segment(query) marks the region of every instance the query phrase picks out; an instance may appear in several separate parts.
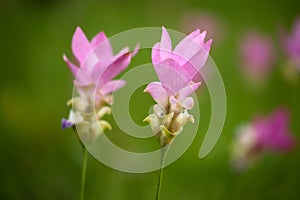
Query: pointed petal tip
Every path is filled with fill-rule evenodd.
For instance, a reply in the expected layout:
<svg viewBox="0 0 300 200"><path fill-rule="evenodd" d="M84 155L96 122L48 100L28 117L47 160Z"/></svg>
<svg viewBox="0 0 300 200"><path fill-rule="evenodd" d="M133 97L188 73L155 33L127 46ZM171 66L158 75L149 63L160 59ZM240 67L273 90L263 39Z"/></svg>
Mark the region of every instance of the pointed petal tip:
<svg viewBox="0 0 300 200"><path fill-rule="evenodd" d="M138 52L140 48L140 43L137 43L134 49L131 53L131 56L134 57Z"/></svg>
<svg viewBox="0 0 300 200"><path fill-rule="evenodd" d="M205 43L211 45L213 41L213 39L210 39Z"/></svg>
<svg viewBox="0 0 300 200"><path fill-rule="evenodd" d="M149 117L145 117L147 118L143 119L143 122L145 122L149 123L150 121L149 122Z"/></svg>
<svg viewBox="0 0 300 200"><path fill-rule="evenodd" d="M75 31L73 37L78 34L81 34L79 35L83 34L84 34L84 33L80 26L77 26L75 29Z"/></svg>
<svg viewBox="0 0 300 200"><path fill-rule="evenodd" d="M207 31L205 30L200 34L206 35L207 33Z"/></svg>

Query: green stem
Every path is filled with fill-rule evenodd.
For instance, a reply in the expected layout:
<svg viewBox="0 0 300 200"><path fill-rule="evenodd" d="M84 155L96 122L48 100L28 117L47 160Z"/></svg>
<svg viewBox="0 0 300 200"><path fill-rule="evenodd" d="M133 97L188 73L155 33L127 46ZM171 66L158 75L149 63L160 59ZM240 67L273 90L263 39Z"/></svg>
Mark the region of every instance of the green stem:
<svg viewBox="0 0 300 200"><path fill-rule="evenodd" d="M161 191L161 187L162 183L163 172L165 157L167 150L166 148L162 148L161 150L160 161L160 167L158 180L157 187L156 196L156 200L159 200Z"/></svg>
<svg viewBox="0 0 300 200"><path fill-rule="evenodd" d="M88 153L87 149L84 146L83 149L83 158L82 167L81 182L81 188L80 199L83 200L84 200L85 185L86 173Z"/></svg>

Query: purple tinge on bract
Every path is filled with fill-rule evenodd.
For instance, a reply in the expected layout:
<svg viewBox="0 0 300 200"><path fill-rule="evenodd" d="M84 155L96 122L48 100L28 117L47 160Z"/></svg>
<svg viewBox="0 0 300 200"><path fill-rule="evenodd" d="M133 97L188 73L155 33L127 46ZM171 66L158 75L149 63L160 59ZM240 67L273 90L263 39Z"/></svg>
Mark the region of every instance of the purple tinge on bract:
<svg viewBox="0 0 300 200"><path fill-rule="evenodd" d="M284 108L280 108L273 112L270 116L266 117L259 117L253 121L253 126L255 130L257 140L257 145L260 149L264 150L277 151L281 152L291 150L295 145L295 139L291 133L289 129L289 115L288 110Z"/></svg>
<svg viewBox="0 0 300 200"><path fill-rule="evenodd" d="M72 127L74 124L75 123L73 123L68 120L64 118L62 120L62 128L64 129Z"/></svg>

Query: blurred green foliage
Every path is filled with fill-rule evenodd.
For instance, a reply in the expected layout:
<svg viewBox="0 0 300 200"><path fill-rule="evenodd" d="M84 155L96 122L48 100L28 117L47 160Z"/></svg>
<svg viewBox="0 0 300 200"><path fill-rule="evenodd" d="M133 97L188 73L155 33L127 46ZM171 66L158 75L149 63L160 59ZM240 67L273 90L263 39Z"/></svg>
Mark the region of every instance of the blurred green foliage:
<svg viewBox="0 0 300 200"><path fill-rule="evenodd" d="M2 67L0 83L0 123L1 127L0 154L1 160L0 199L78 199L79 194L81 163L81 148L72 130L61 131L60 120L69 113L65 102L72 96L72 77L62 59L63 52L71 56L71 38L76 26L80 25L90 38L100 30L104 30L108 36L133 28L151 26L159 27L163 25L168 28L181 31L181 18L189 12L199 13L207 11L216 15L222 20L224 28L219 34L224 35L224 39L219 43L212 46L211 55L222 73L227 93L228 109L226 122L223 133L215 148L205 159L199 160L197 156L210 116L210 106L209 95L205 88L200 91L201 122L198 135L193 144L183 156L165 170L161 199L187 199L191 200L206 199L300 199L300 153L299 148L289 154L283 155L267 155L254 167L242 174L235 173L230 167L230 148L236 126L247 121L257 113L267 113L277 106L286 105L291 111L291 129L298 136L300 131L299 82L291 84L287 82L282 72L283 67L282 56L278 56L279 61L269 81L257 91L252 89L241 74L238 64L238 40L243 31L253 28L270 34L276 42L278 25L290 26L299 13L299 1L260 1L256 0L248 1L185 0L173 1L128 1L66 0L62 1L54 0L0 1L1 44L0 51ZM154 199L158 172L144 174L127 174L108 168L90 156L88 165L87 178L86 199ZM143 89L139 89L132 99L131 113L138 124L148 111L148 107L142 105L151 105L152 99L145 94L137 94ZM130 67L150 61L150 51L143 51L133 61ZM122 133L116 128L111 132L106 133L117 143L122 144ZM146 111L134 112L135 105L140 110ZM107 119L114 124L112 116Z"/></svg>

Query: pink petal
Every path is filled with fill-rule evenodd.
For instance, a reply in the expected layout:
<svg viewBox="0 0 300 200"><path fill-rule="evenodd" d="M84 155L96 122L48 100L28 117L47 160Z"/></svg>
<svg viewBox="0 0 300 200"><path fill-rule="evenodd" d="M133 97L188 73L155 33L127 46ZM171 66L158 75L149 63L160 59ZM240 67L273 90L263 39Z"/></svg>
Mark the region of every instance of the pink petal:
<svg viewBox="0 0 300 200"><path fill-rule="evenodd" d="M104 32L99 32L96 36L95 35L91 41L91 47L93 48L97 47L100 43L106 40L107 40L107 38Z"/></svg>
<svg viewBox="0 0 300 200"><path fill-rule="evenodd" d="M175 94L181 89L185 87L191 80L190 76L189 75L177 62L172 59L167 59L160 63L154 65L155 70L158 77L163 86L164 87L170 91L171 93Z"/></svg>
<svg viewBox="0 0 300 200"><path fill-rule="evenodd" d="M194 77L200 70L205 64L210 53L203 48L202 48L193 56L189 59L189 61L182 67L191 75L189 76Z"/></svg>
<svg viewBox="0 0 300 200"><path fill-rule="evenodd" d="M160 45L160 56L162 60L164 60L170 58L170 54L172 51L172 45L170 37L167 30L166 31L165 27L162 27L162 35Z"/></svg>
<svg viewBox="0 0 300 200"><path fill-rule="evenodd" d="M84 69L80 68L79 69L79 70L75 78L74 83L76 86L83 87L91 84L95 84L94 83L92 79L89 75Z"/></svg>
<svg viewBox="0 0 300 200"><path fill-rule="evenodd" d="M189 34L189 35L179 42L177 46L175 47L174 52L177 56L181 57L180 61L179 61L181 65L185 64L189 59L191 57L201 49L201 48L200 44L195 41L198 41L200 37L201 39L199 32L200 32L198 29L193 32Z"/></svg>
<svg viewBox="0 0 300 200"><path fill-rule="evenodd" d="M84 66L81 67L84 68L92 68L90 74L91 77L94 82L98 82L98 81L102 76L103 78L103 74L108 67L119 57L126 53L128 53L129 49L127 47L123 49L117 54L117 55L108 59L99 60L94 64L90 66L86 66L84 62ZM87 71L89 71L88 69Z"/></svg>
<svg viewBox="0 0 300 200"><path fill-rule="evenodd" d="M100 59L105 59L113 57L113 51L109 40L106 36L104 32L101 32L95 36L92 40L91 43L91 47L95 50L93 50L99 58Z"/></svg>
<svg viewBox="0 0 300 200"><path fill-rule="evenodd" d="M204 48L208 53L210 50L210 48L213 41L214 40L210 39L204 44Z"/></svg>
<svg viewBox="0 0 300 200"><path fill-rule="evenodd" d="M110 64L105 68L104 72L100 75L99 80L100 80L99 85L102 85L113 79L113 78L119 74L124 70L127 68L131 61L131 53L125 51L128 51L128 49L123 50L127 53L124 53L121 55L116 56Z"/></svg>
<svg viewBox="0 0 300 200"><path fill-rule="evenodd" d="M152 58L152 62L153 64L157 64L157 63L161 62L160 53L160 43L157 43L153 46L152 51L152 55L151 53Z"/></svg>
<svg viewBox="0 0 300 200"><path fill-rule="evenodd" d="M176 95L177 99L180 101L184 100L185 98L191 94L196 90L198 89L198 88L201 84L201 82L194 83L192 82L190 83L188 83L190 84L180 90Z"/></svg>
<svg viewBox="0 0 300 200"><path fill-rule="evenodd" d="M89 54L91 49L90 46L89 42L80 27L77 27L75 32L73 36L72 43L72 49L73 53L77 59L79 63L83 63L85 59L88 55Z"/></svg>
<svg viewBox="0 0 300 200"><path fill-rule="evenodd" d="M119 89L125 85L126 83L126 81L122 80L112 80L114 81L110 81L100 88L101 89L101 93L104 95L111 93Z"/></svg>
<svg viewBox="0 0 300 200"><path fill-rule="evenodd" d="M152 63L154 64L159 63L167 59L172 57L172 45L171 40L167 31L164 27L162 27L162 31L161 42L154 45L152 49Z"/></svg>
<svg viewBox="0 0 300 200"><path fill-rule="evenodd" d="M77 66L70 62L68 58L67 58L65 54L63 55L63 59L66 63L72 73L75 78L77 74L79 69Z"/></svg>
<svg viewBox="0 0 300 200"><path fill-rule="evenodd" d="M132 55L133 58L138 52L140 47L140 44L138 43L135 48L133 52L131 53Z"/></svg>
<svg viewBox="0 0 300 200"><path fill-rule="evenodd" d="M148 85L144 91L145 92L149 93L151 95L155 102L157 102L161 107L166 108L168 105L168 95L166 91L160 82L152 82L148 84Z"/></svg>

